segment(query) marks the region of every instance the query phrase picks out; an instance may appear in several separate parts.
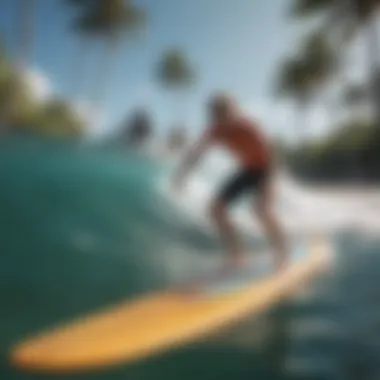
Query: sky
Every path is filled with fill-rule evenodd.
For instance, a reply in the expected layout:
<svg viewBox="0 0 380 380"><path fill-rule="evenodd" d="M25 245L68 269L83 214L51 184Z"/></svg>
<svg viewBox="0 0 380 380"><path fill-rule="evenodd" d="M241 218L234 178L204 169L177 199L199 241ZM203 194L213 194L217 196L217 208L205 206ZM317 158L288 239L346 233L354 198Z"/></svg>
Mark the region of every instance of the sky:
<svg viewBox="0 0 380 380"><path fill-rule="evenodd" d="M191 133L198 133L205 123L204 104L209 94L216 90L227 90L232 92L246 110L260 120L270 133L283 135L292 133L294 118L291 105L273 97L273 83L280 61L297 47L297 33L287 13L290 0L136 0L135 4L145 9L148 16L147 28L135 39L124 39L120 45L114 60L106 94L97 113L97 121L90 127L89 134L102 135L114 132L132 109L145 105L152 110L154 121L158 131L163 134L181 117ZM29 63L29 80L42 100L54 93L76 101L78 108L85 114L91 109L89 101L99 75L100 59L104 53L104 46L96 42L83 52L86 67L82 89L78 91L73 73L73 66L77 61L78 37L71 29L73 13L63 0L37 0L38 6L35 21L34 51ZM197 82L187 95L185 103L160 87L155 76L155 68L164 50L180 47L187 54L197 73ZM0 0L0 32L10 53L17 54L16 21L18 0ZM319 109L309 116L315 130L327 123L326 111Z"/></svg>

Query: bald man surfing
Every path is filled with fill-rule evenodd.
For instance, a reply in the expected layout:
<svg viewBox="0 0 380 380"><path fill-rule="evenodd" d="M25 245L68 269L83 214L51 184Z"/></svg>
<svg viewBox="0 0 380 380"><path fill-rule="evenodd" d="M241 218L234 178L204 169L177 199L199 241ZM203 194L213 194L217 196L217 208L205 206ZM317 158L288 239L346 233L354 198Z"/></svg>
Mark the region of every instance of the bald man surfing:
<svg viewBox="0 0 380 380"><path fill-rule="evenodd" d="M226 182L218 192L210 207L210 216L228 250L228 257L220 275L227 274L244 266L246 259L246 251L237 236L228 216L228 207L241 196L248 193L256 194L256 201L252 208L267 234L275 252L275 267L279 272L286 264L287 260L286 243L282 229L273 212L273 199L271 181L271 177L273 169L273 157L269 142L260 130L257 124L242 114L232 97L225 94L218 94L212 97L208 105L208 111L210 119L210 123L200 139L186 157L184 161L174 176L173 185L178 190L183 186L186 176L205 152L217 145L224 147L238 160L240 166L236 173L230 178Z"/></svg>

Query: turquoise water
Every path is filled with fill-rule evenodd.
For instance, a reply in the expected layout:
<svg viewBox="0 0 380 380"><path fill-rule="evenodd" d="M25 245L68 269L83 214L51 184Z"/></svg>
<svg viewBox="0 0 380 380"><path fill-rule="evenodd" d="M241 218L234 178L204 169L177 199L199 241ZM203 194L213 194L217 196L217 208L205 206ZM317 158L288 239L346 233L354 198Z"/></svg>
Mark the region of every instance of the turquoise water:
<svg viewBox="0 0 380 380"><path fill-rule="evenodd" d="M0 234L0 378L8 380L35 379L248 379L299 379L380 379L380 367L376 359L380 357L380 292L379 288L380 246L378 241L343 231L333 237L337 245L337 262L334 271L323 276L308 287L308 294L284 304L261 318L257 325L243 323L222 336L215 337L131 366L122 365L96 373L60 376L56 375L43 376L18 372L7 365L6 354L10 346L27 335L100 308L168 285L172 280L172 261L181 262L183 252L200 252L205 255L212 255L221 248L215 237L179 210L161 190L159 184L166 175L167 168L134 153L112 148L88 147L79 144L43 142L30 139L14 139L2 144L0 155L0 220L2 228ZM260 324L269 326L268 333L264 334ZM348 377L348 373L359 373L358 377ZM176 256L168 255L169 251L179 252ZM281 368L285 361L288 369Z"/></svg>

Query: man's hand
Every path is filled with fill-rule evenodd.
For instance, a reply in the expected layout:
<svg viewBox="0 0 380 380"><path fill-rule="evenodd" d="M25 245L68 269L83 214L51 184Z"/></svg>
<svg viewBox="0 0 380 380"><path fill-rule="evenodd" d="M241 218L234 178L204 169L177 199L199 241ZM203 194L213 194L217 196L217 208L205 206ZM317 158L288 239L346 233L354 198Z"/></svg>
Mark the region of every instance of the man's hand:
<svg viewBox="0 0 380 380"><path fill-rule="evenodd" d="M211 146L212 142L212 135L207 132L195 145L193 149L186 155L184 160L182 164L173 177L172 181L171 186L174 191L178 193L182 192L185 182L185 180L189 172L195 165L207 149Z"/></svg>

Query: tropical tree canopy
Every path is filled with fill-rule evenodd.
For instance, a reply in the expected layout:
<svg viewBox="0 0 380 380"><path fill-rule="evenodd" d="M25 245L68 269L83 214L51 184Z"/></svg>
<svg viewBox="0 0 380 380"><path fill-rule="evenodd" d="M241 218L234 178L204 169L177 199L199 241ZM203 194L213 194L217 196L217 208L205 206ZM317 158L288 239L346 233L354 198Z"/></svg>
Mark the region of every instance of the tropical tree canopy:
<svg viewBox="0 0 380 380"><path fill-rule="evenodd" d="M329 10L336 6L338 0L293 0L293 4L290 11L292 16L297 17L305 17L314 16L315 14Z"/></svg>
<svg viewBox="0 0 380 380"><path fill-rule="evenodd" d="M110 76L112 60L116 51L118 45L124 35L130 37L145 26L146 19L146 15L143 9L134 5L133 0L66 0L77 12L74 18L73 25L73 29L84 37L91 39L101 39L106 41L106 51L99 64L99 70L94 81L94 87L91 91L91 99L95 109L99 107L103 97L106 92ZM74 71L74 77L80 76L83 67L80 59ZM79 50L79 58L84 59L82 54L83 49ZM76 83L80 83L80 79Z"/></svg>
<svg viewBox="0 0 380 380"><path fill-rule="evenodd" d="M38 130L56 136L80 136L83 132L84 124L74 112L68 102L58 99L51 99L42 108L37 118L38 124Z"/></svg>
<svg viewBox="0 0 380 380"><path fill-rule="evenodd" d="M125 33L134 33L145 25L146 18L145 13L141 8L134 6L132 1L114 0L68 0L72 5L76 6L78 13L74 20L74 29L82 33L91 37L99 37L116 38Z"/></svg>
<svg viewBox="0 0 380 380"><path fill-rule="evenodd" d="M371 16L376 9L380 6L379 0L294 0L293 5L291 9L291 14L296 17L307 17L316 15L316 14L328 11L342 10L346 7L350 8L359 20L364 20Z"/></svg>
<svg viewBox="0 0 380 380"><path fill-rule="evenodd" d="M291 58L284 62L280 68L275 87L276 93L282 96L289 96L301 100L310 95L324 84L331 74L334 68L335 58L332 50L323 34L316 33L308 37L299 55Z"/></svg>
<svg viewBox="0 0 380 380"><path fill-rule="evenodd" d="M58 99L54 99L42 104L36 99L31 87L25 80L23 73L18 70L7 58L5 54L0 50L0 119L1 127L6 129L11 132L14 130L21 130L31 132L35 132L53 136L79 136L83 131L84 125L76 116L74 111L65 101Z"/></svg>
<svg viewBox="0 0 380 380"><path fill-rule="evenodd" d="M281 96L288 96L296 98L302 97L308 88L307 79L308 78L303 63L300 59L292 58L283 63L280 68L279 74L276 83L276 92Z"/></svg>
<svg viewBox="0 0 380 380"><path fill-rule="evenodd" d="M189 61L182 51L175 49L176 50L171 50L165 53L159 63L157 71L157 75L158 79L164 87L176 89L183 89L188 87L194 82L195 78L195 73L192 67L190 66Z"/></svg>

